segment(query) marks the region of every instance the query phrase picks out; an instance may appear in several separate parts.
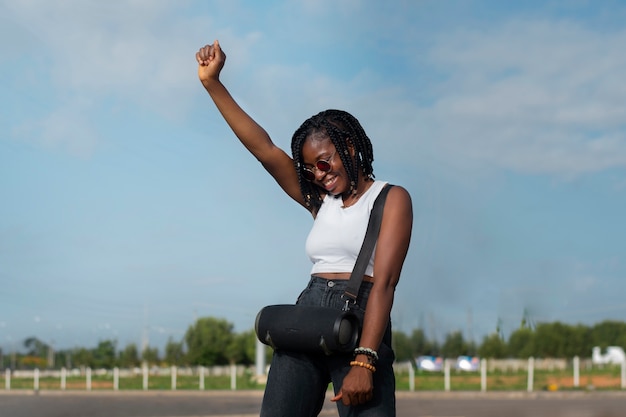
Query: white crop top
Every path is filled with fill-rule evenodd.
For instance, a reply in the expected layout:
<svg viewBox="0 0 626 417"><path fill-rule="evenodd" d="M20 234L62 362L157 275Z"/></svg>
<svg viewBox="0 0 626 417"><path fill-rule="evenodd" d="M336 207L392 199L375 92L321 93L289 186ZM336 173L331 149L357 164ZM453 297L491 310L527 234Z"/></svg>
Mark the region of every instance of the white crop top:
<svg viewBox="0 0 626 417"><path fill-rule="evenodd" d="M311 273L339 273L352 272L365 236L370 214L375 200L386 183L382 181L375 181L354 205L344 208L342 198L330 195L326 195L314 221L312 228L307 238L305 247L306 253L313 263ZM368 264L365 274L373 277L373 267L375 252L375 248Z"/></svg>

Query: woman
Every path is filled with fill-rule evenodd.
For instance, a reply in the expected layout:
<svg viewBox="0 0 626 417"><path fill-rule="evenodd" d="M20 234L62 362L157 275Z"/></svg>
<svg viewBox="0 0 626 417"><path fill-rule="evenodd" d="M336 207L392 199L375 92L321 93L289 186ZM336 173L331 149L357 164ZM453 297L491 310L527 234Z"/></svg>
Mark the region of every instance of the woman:
<svg viewBox="0 0 626 417"><path fill-rule="evenodd" d="M315 220L306 244L307 253L314 263L310 282L298 299L298 303L343 307L341 295L352 270L363 238L374 199L386 183L373 180L371 143L358 121L348 113L336 110L327 110L305 121L292 137L292 158L273 143L266 131L242 110L218 78L227 57L216 40L212 45L203 46L196 54L199 78L229 126L245 147L258 159L286 193L310 212ZM315 355L275 350L271 365L261 411L261 417L294 416L317 416L322 407L328 383L332 381L340 416L395 416L395 382L392 365L395 357L391 347L390 315L395 290L409 245L412 225L412 206L410 196L404 188L394 185L388 193L376 248L364 277L357 304L363 327L358 348L353 355Z"/></svg>

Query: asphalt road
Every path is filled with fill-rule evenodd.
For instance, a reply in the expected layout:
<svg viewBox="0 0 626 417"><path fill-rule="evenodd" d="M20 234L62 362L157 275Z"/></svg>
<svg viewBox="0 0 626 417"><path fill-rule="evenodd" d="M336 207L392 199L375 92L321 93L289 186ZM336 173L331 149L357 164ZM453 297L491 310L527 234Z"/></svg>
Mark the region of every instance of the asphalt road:
<svg viewBox="0 0 626 417"><path fill-rule="evenodd" d="M0 417L249 417L258 416L262 391L213 391L197 392L179 391L119 392L97 391L44 391L37 393L30 391L0 391ZM579 392L495 393L443 392L423 393L398 392L397 397L397 417L594 417L626 417L626 392L620 392L592 393ZM334 404L328 401L319 417L338 416Z"/></svg>

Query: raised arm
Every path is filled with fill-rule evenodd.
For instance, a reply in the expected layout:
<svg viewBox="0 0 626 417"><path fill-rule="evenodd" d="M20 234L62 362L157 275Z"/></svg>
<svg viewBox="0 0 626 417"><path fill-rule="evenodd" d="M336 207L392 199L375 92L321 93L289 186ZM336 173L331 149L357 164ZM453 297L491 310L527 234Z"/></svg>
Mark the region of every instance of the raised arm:
<svg viewBox="0 0 626 417"><path fill-rule="evenodd" d="M264 167L288 195L304 207L304 201L301 193L295 168L291 157L273 143L266 131L257 123L239 106L219 79L219 75L225 63L226 57L217 40L211 45L205 45L196 54L196 59L198 63L198 75L201 82L225 120L242 144L261 162Z"/></svg>

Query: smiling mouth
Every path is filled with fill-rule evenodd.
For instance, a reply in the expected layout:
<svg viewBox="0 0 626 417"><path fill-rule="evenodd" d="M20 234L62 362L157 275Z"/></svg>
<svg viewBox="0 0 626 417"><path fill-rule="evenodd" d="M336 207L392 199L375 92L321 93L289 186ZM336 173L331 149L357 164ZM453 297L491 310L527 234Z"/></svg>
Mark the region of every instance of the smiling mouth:
<svg viewBox="0 0 626 417"><path fill-rule="evenodd" d="M333 176L329 178L324 180L322 183L322 184L326 190L330 193L334 187L335 184L337 179L337 176Z"/></svg>

